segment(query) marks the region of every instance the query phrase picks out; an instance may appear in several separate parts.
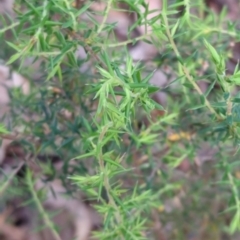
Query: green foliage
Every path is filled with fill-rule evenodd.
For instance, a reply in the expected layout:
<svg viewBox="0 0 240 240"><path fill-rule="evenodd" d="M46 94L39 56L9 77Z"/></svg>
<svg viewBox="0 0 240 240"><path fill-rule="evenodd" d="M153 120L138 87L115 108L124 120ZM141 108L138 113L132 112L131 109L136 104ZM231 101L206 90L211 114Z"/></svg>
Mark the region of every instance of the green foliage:
<svg viewBox="0 0 240 240"><path fill-rule="evenodd" d="M205 219L206 214L220 232L232 234L240 230L240 218L239 179L235 176L239 169L238 164L240 136L239 122L240 116L239 94L234 94L232 90L239 84L240 71L237 65L232 75L226 72L226 62L228 58L228 43L233 37L236 42L240 36L234 24L230 23L226 26L224 19L224 11L218 16L213 13L204 16L206 10L202 1L163 1L163 8L161 14L147 23L153 27L152 40L161 54L153 60L161 70L167 65L175 79L163 90L169 93L168 105L165 109L150 97L160 89L148 83L154 73L146 74L148 67L140 63L134 65L124 46L148 36L143 36L120 43L116 41L113 31L114 25L105 22L114 1L107 1L107 6L103 14L103 20L100 24L94 18L94 14L90 9L91 1L87 1L77 10L69 0L22 1L18 0L15 7L17 17L15 21L3 27L0 31L2 43L5 31L11 31L13 37L5 42L6 48L0 55L9 64L15 64L20 72L32 79L37 75L38 81L33 82L31 94L24 96L17 92L12 92L12 112L13 119L7 130L0 124L0 135L9 133L17 126L23 126L23 136L40 139L38 144L22 136L20 141L27 152L33 152L35 156L48 153L57 154L63 161L63 170L58 176L55 168L46 164L43 168L48 174L50 180L60 176L64 185L69 181L73 183L91 199L97 200L96 209L104 218L103 230L94 233L98 239L154 239L152 227L153 211L158 213L157 217L165 227L169 222L173 224L169 239L186 239L184 233L191 233L198 223L195 218ZM47 227L52 229L55 239L59 239L57 231L41 205L41 201L34 189L33 174L28 170L23 188L27 189L43 218ZM218 152L211 158L217 158L217 164L205 163L198 167L194 166L198 150L205 141ZM136 25L146 21L147 9L145 14L139 12L140 5L147 8L143 1L125 0L133 10L138 12L139 18ZM189 175L179 175L177 168L186 158L194 168L189 170ZM172 199L178 199L183 207L168 213L164 204ZM77 59L75 54L79 45L87 51L87 59ZM216 212L227 210L220 220L210 208L218 203ZM203 78L208 84L207 92L203 92L198 84ZM159 116L154 121L152 114L155 109L165 112L165 116ZM171 131L178 134L179 141L170 141L168 136ZM34 71L25 62L31 58L33 68L34 62L41 61ZM85 73L78 70L87 63L91 63ZM182 16L178 15L178 7L185 7ZM84 13L90 17L86 21L79 20ZM61 110L71 113L71 118L66 117ZM4 191L0 191L7 195L11 192L4 187ZM170 87L174 83L179 85L174 90ZM19 183L14 181L12 185L17 188ZM208 68L203 70L203 63L207 64ZM231 218L230 225L224 218ZM3 183L11 183L5 177ZM23 116L30 116L28 120Z"/></svg>

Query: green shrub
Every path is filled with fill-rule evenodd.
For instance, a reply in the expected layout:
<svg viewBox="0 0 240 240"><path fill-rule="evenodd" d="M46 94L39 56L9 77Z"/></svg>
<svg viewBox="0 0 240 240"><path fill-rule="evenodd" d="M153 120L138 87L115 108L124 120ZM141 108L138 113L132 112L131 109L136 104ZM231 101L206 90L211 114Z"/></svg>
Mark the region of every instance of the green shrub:
<svg viewBox="0 0 240 240"><path fill-rule="evenodd" d="M24 96L17 90L11 92L12 122L6 127L10 133L17 127L22 126L23 131L18 138L27 153L32 153L37 163L37 155L54 153L62 159L63 166L60 174L52 165L46 164L43 169L49 176L50 181L57 177L63 181L63 185L74 183L73 187L67 190L70 194L78 188L91 199L97 200L95 207L104 219L103 229L94 233L98 239L159 239L153 225L161 222L162 227L157 230L167 232L168 239L186 239L188 234L208 233L204 239L217 239L222 234L233 234L240 229L239 169L238 165L239 127L240 116L239 95L234 89L239 85L239 70L237 65L233 73L227 73L226 63L229 58L229 43L238 41L239 35L235 24L227 21L225 9L218 15L208 10L202 1L163 1L163 7L160 15L147 22L152 28L153 42L160 54L152 61L158 68L169 73L169 78L174 76L162 90L168 94L168 105L163 107L152 99L152 94L160 90L148 82L153 74L146 74L148 66L143 62L134 64L126 48L127 44L136 42L139 38L120 43L113 36L114 24L107 24L105 18L111 9L111 0L104 12L103 22L94 21L94 14L90 11L91 1L87 1L78 9L68 0L22 1L18 0L15 4L16 20L2 20L4 27L0 30L2 43L1 58L31 80L32 89L30 95ZM26 185L21 186L32 198L45 219L45 224L52 229L57 240L58 234L41 205L41 192L35 192L32 174L30 170L26 173ZM4 184L0 191L4 195L3 202L14 194L7 187L11 179L3 179ZM144 1L126 0L132 10L137 11ZM75 54L79 46L83 47L87 54L87 59L78 59ZM139 13L139 19L136 24L143 23L148 11L144 14ZM154 109L164 110L164 114L153 118ZM199 86L200 81L207 82L207 89L204 93ZM209 156L205 147L206 143L214 152ZM11 189L17 188L20 183L13 180ZM88 14L88 20L80 20L81 14ZM184 163L188 164L186 173L180 169ZM12 36L6 41L5 34L10 31ZM0 132L6 136L5 130L1 127ZM204 150L203 156L199 155L200 148ZM179 14L179 8L184 8L183 12ZM87 66L87 71L79 71ZM212 161L204 162L205 157Z"/></svg>

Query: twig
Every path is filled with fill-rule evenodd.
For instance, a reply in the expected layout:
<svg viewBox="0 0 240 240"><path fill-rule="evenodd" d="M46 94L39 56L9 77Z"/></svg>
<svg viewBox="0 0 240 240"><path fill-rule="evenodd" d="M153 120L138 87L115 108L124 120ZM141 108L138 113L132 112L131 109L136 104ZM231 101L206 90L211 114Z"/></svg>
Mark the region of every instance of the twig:
<svg viewBox="0 0 240 240"><path fill-rule="evenodd" d="M43 218L44 221L46 225L51 231L55 240L61 240L61 239L58 233L55 229L54 223L51 221L42 204L38 197L35 189L34 188L33 180L32 178L32 174L28 168L27 177L27 183L29 187L29 189L33 197L33 199L37 207L40 214Z"/></svg>
<svg viewBox="0 0 240 240"><path fill-rule="evenodd" d="M105 11L103 20L97 31L97 35L99 35L102 31L107 20L108 15L112 4L113 0L108 0L107 6Z"/></svg>
<svg viewBox="0 0 240 240"><path fill-rule="evenodd" d="M18 166L11 174L8 178L6 182L0 187L0 197L1 197L3 193L7 188L11 182L14 177L25 163L23 162L21 162Z"/></svg>
<svg viewBox="0 0 240 240"><path fill-rule="evenodd" d="M107 47L111 48L123 46L130 44L130 43L139 41L151 36L153 35L151 34L146 34L135 38L124 41L118 43L108 44Z"/></svg>
<svg viewBox="0 0 240 240"><path fill-rule="evenodd" d="M106 170L104 164L102 148L101 146L98 159L100 168L100 170L103 175L104 186L106 191L109 202L109 203L115 210L115 218L118 224L120 225L122 221L121 214L120 214L118 206L117 206L115 201L113 197L112 198L111 189L111 185L110 185L108 176L106 172ZM103 138L106 133L108 128L106 127L105 127L100 135L98 140L100 144L102 142ZM122 235L120 236L118 236L122 239L124 239Z"/></svg>
<svg viewBox="0 0 240 240"><path fill-rule="evenodd" d="M192 85L199 94L204 97L205 103L205 104L212 114L214 114L218 119L222 119L221 118L217 112L214 109L211 105L208 100L203 94L202 90L200 88L193 79L193 78L190 74L188 69L181 63L180 64L182 70L185 74L186 78ZM180 52L179 52L177 47L170 32L168 21L166 15L164 11L162 14L163 19L163 23L165 24L166 29L166 33L176 57L180 59L181 57ZM165 9L166 11L166 8Z"/></svg>

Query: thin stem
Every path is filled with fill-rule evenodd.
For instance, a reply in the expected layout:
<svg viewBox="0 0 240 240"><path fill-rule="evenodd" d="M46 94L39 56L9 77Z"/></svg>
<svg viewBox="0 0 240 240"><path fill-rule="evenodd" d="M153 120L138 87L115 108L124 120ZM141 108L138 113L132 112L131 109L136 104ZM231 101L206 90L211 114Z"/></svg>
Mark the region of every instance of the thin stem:
<svg viewBox="0 0 240 240"><path fill-rule="evenodd" d="M24 162L21 162L18 166L11 174L8 178L6 182L1 186L0 191L0 198L2 195L9 185L14 177L18 172L24 164Z"/></svg>
<svg viewBox="0 0 240 240"><path fill-rule="evenodd" d="M19 25L20 23L21 22L16 22L12 24L11 25L1 29L0 32L1 33L3 33L10 29L11 29Z"/></svg>
<svg viewBox="0 0 240 240"><path fill-rule="evenodd" d="M118 43L108 44L107 47L111 48L115 47L124 46L134 42L142 40L146 38L147 37L151 36L153 34L146 34L135 38L124 41Z"/></svg>
<svg viewBox="0 0 240 240"><path fill-rule="evenodd" d="M207 33L215 32L230 35L228 36L236 37L237 35L237 33L232 31L230 31L223 29L214 28L211 28L204 30L204 33L208 34Z"/></svg>
<svg viewBox="0 0 240 240"><path fill-rule="evenodd" d="M99 161L100 170L103 175L104 173L104 180L103 178L104 184L104 186L108 197L109 203L115 210L115 214L114 214L118 225L120 225L122 222L121 213L120 215L119 209L111 193L112 192L111 187L106 169L105 169L103 157L102 146L100 146L99 155L98 159ZM105 133L107 132L108 126L107 126L103 128L102 132L99 137L99 144L101 144L103 140ZM119 236L122 237L120 238L124 240L124 238L123 236Z"/></svg>
<svg viewBox="0 0 240 240"><path fill-rule="evenodd" d="M116 204L114 199L111 194L111 185L110 185L108 176L105 169L104 164L102 150L101 151L99 158L99 162L100 170L104 175L104 185L109 201L110 205L116 210L115 216L118 224L120 224L122 221L121 216L119 212L118 206Z"/></svg>
<svg viewBox="0 0 240 240"><path fill-rule="evenodd" d="M202 90L200 88L196 83L193 78L190 74L188 69L181 63L180 64L182 70L185 74L186 78L192 85L199 94L203 96L205 100L205 104L212 114L214 114L218 119L222 119L221 118L211 105L208 100L203 94ZM170 31L167 18L165 13L162 13L163 19L163 21L166 27L166 33L172 47L174 52L177 57L177 58L181 59L181 57L180 52L179 52L175 43L170 32Z"/></svg>
<svg viewBox="0 0 240 240"><path fill-rule="evenodd" d="M73 24L73 30L76 31L77 27L77 23L76 18L71 10L71 8L68 0L64 0L66 7L70 16L71 16Z"/></svg>
<svg viewBox="0 0 240 240"><path fill-rule="evenodd" d="M211 113L215 115L216 116L220 119L220 117L214 109L210 104L208 100L203 94L202 90L200 88L193 79L188 70L183 64L182 66L183 72L184 72L186 77L191 84L192 84L195 89L200 95L204 96L206 106L207 106Z"/></svg>
<svg viewBox="0 0 240 240"><path fill-rule="evenodd" d="M238 190L234 182L233 176L232 175L229 171L228 173L228 178L230 182L231 188L232 186L232 190L234 197L235 202L236 204L237 210L240 214L240 205L238 197ZM227 169L227 166L226 167Z"/></svg>
<svg viewBox="0 0 240 240"><path fill-rule="evenodd" d="M99 35L102 31L107 20L108 15L111 8L111 7L113 0L108 0L107 6L105 11L103 20L97 31L97 35Z"/></svg>
<svg viewBox="0 0 240 240"><path fill-rule="evenodd" d="M55 229L55 227L53 223L50 219L48 215L45 211L43 206L37 195L36 190L35 191L32 177L32 174L29 169L27 173L27 183L29 187L29 189L33 197L33 199L37 207L40 214L43 218L44 221L46 225L51 231L55 240L61 240L61 239L58 233Z"/></svg>

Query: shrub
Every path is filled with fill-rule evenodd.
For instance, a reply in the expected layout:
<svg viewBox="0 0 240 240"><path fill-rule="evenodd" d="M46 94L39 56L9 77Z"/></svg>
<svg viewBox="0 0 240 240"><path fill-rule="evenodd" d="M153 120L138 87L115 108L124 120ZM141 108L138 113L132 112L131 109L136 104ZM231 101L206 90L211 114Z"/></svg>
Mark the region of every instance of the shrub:
<svg viewBox="0 0 240 240"><path fill-rule="evenodd" d="M60 178L69 195L73 195L79 190L90 199L95 201L94 207L103 217L103 229L93 234L99 239L161 239L163 233L170 239L185 239L190 234L205 234L205 239L215 239L222 234L233 234L240 230L239 177L238 156L239 134L239 96L236 90L239 83L239 74L238 63L232 72L227 71L226 63L230 55L229 43L238 41L239 36L236 24L226 21L226 13L225 9L218 15L210 11L202 1L163 1L162 13L151 19L146 20L149 12L143 1L125 0L132 10L139 14L135 25L146 24L152 27L151 38L147 35L118 42L114 34L115 24L105 22L116 1L108 1L101 22L96 21L94 13L90 10L91 0L79 5L72 5L75 1L23 1L17 0L14 8L16 15L14 20L6 16L2 18L1 41L1 58L30 80L32 86L30 94L24 95L16 89L10 92L11 98L11 119L4 128L0 128L3 138L11 137L19 142L24 150L24 163L26 170L23 179L16 175L2 179L3 184L0 191L3 207L7 200L17 195L27 194L38 208L45 223L53 232L55 239L59 239L58 231L53 224L49 215L42 206L47 193L41 189L35 191L34 184L39 179L29 162L37 163L46 177L45 182ZM145 62L134 62L127 48L127 44L134 44L140 39L153 43L160 53L151 62L168 77L168 84L159 90L167 93L167 105L163 106L151 97L160 89L150 83L153 72L148 73L149 65ZM62 165L60 170L50 161L41 162L39 156L53 154L58 156ZM76 53L80 45L86 52L86 58L77 58ZM144 13L140 12L140 5L145 9ZM129 30L128 37L133 30L133 26ZM11 35L6 42L6 34ZM82 15L89 17L81 20ZM18 131L17 138L14 131Z"/></svg>

